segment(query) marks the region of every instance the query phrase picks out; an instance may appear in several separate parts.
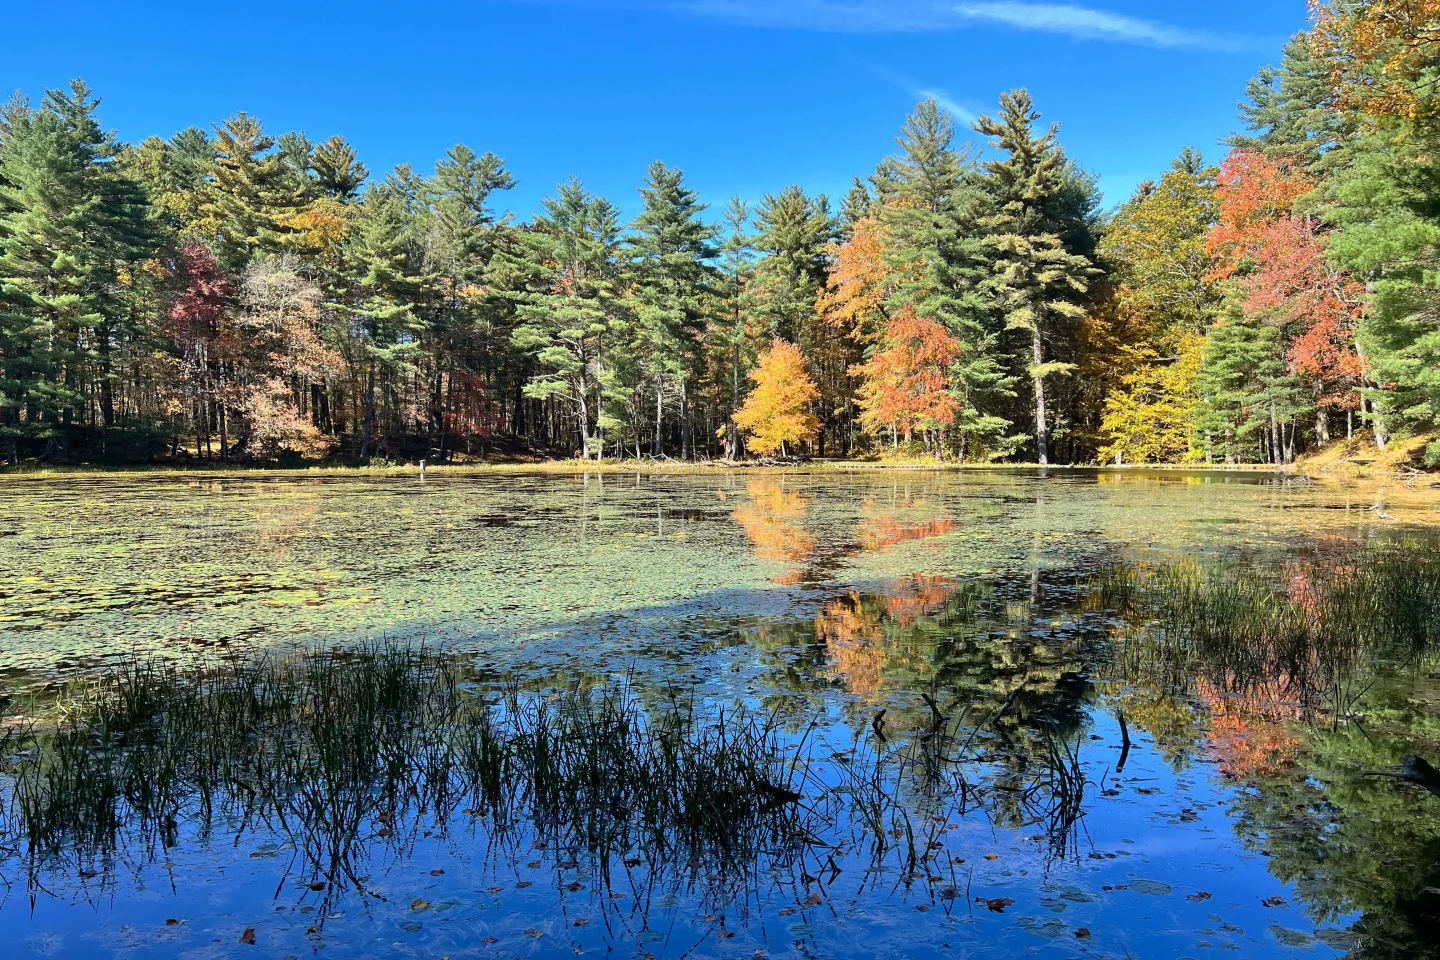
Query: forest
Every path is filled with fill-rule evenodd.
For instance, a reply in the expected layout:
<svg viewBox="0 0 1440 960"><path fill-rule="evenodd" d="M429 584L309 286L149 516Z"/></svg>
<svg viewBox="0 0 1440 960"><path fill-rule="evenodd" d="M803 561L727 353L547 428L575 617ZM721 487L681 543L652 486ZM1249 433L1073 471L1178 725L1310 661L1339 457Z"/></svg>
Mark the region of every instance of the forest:
<svg viewBox="0 0 1440 960"><path fill-rule="evenodd" d="M1440 0L1337 0L1313 5L1311 24L1251 81L1219 163L1189 148L1121 205L1102 211L1098 183L1024 89L1009 92L967 132L933 99L918 104L900 127L896 150L837 199L789 185L755 202L706 203L675 168L656 161L644 173L634 220L575 178L558 185L528 222L504 211L516 175L496 155L457 144L426 173L406 165L375 175L342 136L275 135L243 111L217 124L126 144L101 126L98 95L79 79L32 102L18 93L0 109L0 462L465 461L520 452L562 458L889 457L971 463L1285 463L1343 440L1412 444L1430 466L1440 457Z"/></svg>

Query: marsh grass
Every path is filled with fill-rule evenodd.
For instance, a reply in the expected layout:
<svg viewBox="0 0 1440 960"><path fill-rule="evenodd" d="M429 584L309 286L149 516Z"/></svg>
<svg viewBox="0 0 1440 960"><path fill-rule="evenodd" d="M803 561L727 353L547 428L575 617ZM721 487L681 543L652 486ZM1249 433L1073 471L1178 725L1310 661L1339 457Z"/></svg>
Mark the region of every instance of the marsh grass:
<svg viewBox="0 0 1440 960"><path fill-rule="evenodd" d="M113 865L169 861L172 848L213 841L260 844L264 856L292 856L280 879L323 884L326 900L347 889L366 893L371 861L409 857L426 838L477 834L494 865L540 857L589 871L594 887L681 884L716 904L741 902L783 873L800 885L833 881L845 851L866 852L873 864L890 858L908 878L957 887L946 846L945 823L988 804L1006 807L1005 822L1046 825L1070 838L1086 784L1076 753L1054 741L1041 750L1010 741L997 724L1014 698L973 725L968 708L946 718L930 698L931 728L887 741L864 726L849 749L835 754L814 738L816 724L784 725L774 712L704 703L689 690L637 686L628 679L543 692L480 679L457 659L412 646L378 646L251 661L237 659L190 672L148 661L65 688L45 729L13 729L5 752L18 758L0 783L0 867L7 850L25 866L32 891L58 873L113 882ZM1062 839L1053 851L1073 851L1073 839Z"/></svg>
<svg viewBox="0 0 1440 960"><path fill-rule="evenodd" d="M63 861L86 873L111 857L152 858L180 841L182 830L203 839L220 830L237 838L263 829L291 840L301 872L333 884L360 884L356 866L374 843L402 853L423 830L446 831L454 820L480 824L501 845L524 823L540 845L567 859L585 853L603 871L614 858L638 852L652 862L754 863L761 849L782 848L802 833L795 747L783 745L772 717L700 714L692 698L673 692L645 706L630 686L530 695L513 686L496 690L462 680L454 662L414 647L378 647L347 653L311 653L288 659L228 663L191 673L145 662L65 690L53 729L9 732L7 750L28 752L12 769L0 818L0 842L22 852L34 875Z"/></svg>
<svg viewBox="0 0 1440 960"><path fill-rule="evenodd" d="M1303 706L1321 708L1340 718L1349 714L1363 696L1372 671L1415 662L1440 647L1440 556L1422 544L1402 542L1360 549L1347 555L1326 557L1268 572L1244 563L1118 566L1105 569L1091 581L1088 597L1090 607L1120 615L1125 625L1113 665L1124 675L1145 675L1165 689L1185 689L1201 676L1225 692L1246 692L1264 684Z"/></svg>

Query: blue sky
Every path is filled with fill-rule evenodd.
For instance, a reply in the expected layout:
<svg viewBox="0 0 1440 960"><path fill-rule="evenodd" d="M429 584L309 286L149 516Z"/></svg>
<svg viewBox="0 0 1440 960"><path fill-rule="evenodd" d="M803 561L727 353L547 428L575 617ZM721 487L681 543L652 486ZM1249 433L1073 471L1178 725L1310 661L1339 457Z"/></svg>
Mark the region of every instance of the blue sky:
<svg viewBox="0 0 1440 960"><path fill-rule="evenodd" d="M1185 144L1218 156L1217 140L1232 130L1245 83L1306 20L1303 0L1209 0L1205 3L1079 0L1073 3L883 0L358 0L342 2L71 3L16 4L7 11L0 86L32 95L81 75L102 95L101 121L130 140L216 122L240 109L258 115L272 133L301 128L315 139L342 133L376 172L406 161L426 171L451 143L499 153L521 182L505 203L523 217L563 178L574 174L633 214L644 166L656 158L681 167L716 212L732 193L752 200L792 182L837 196L888 152L907 109L932 94L966 119L992 108L1002 90L1027 85L1070 154L1099 175L1109 204L1124 199L1139 181L1157 174Z"/></svg>

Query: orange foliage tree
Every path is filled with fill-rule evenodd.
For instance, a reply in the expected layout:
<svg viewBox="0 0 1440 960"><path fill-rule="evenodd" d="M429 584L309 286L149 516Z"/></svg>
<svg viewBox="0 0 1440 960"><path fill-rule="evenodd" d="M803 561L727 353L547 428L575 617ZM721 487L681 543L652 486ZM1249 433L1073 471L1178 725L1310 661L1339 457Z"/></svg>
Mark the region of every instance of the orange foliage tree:
<svg viewBox="0 0 1440 960"><path fill-rule="evenodd" d="M890 269L887 260L887 243L883 224L875 217L864 217L855 222L851 238L842 244L832 244L829 250L831 258L825 290L818 297L816 308L828 325L862 344L873 344L882 337L887 315L885 305L889 292Z"/></svg>
<svg viewBox="0 0 1440 960"><path fill-rule="evenodd" d="M960 357L961 345L958 339L941 325L918 314L913 307L907 305L886 324L882 347L854 371L862 380L858 395L862 423L869 429L903 433L908 442L916 430L931 432L953 424L960 410L960 404L950 388L950 366Z"/></svg>
<svg viewBox="0 0 1440 960"><path fill-rule="evenodd" d="M810 411L810 406L819 396L818 388L806 370L804 357L798 347L787 341L777 338L759 355L757 367L748 374L756 386L735 418L736 425L749 435L748 448L762 455L785 454L787 444L796 443L814 436L820 427L819 419Z"/></svg>
<svg viewBox="0 0 1440 960"><path fill-rule="evenodd" d="M1355 343L1355 328L1360 316L1363 287L1331 264L1325 255L1324 239L1314 218L1293 213L1294 203L1314 189L1314 183L1280 159L1242 150L1229 155L1218 179L1219 221L1209 237L1209 252L1218 259L1211 278L1224 280L1237 277L1245 313L1281 329L1284 336L1287 372L1310 382L1316 407L1353 410L1359 403L1363 369ZM1323 414L1317 421L1321 442L1328 438Z"/></svg>

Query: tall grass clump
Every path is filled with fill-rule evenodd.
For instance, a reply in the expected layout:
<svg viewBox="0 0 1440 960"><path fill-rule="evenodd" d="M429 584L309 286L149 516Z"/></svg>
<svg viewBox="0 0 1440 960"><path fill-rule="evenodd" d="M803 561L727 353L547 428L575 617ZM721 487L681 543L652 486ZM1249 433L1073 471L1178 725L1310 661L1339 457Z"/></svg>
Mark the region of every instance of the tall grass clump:
<svg viewBox="0 0 1440 960"><path fill-rule="evenodd" d="M1122 616L1126 641L1117 653L1117 666L1179 688L1202 676L1226 691L1268 685L1298 700L1321 703L1342 713L1354 703L1367 672L1376 666L1412 662L1440 649L1440 555L1421 544L1401 542L1264 570L1248 563L1179 563L1156 566L1117 566L1102 571L1090 582L1089 605Z"/></svg>
<svg viewBox="0 0 1440 960"><path fill-rule="evenodd" d="M151 854L177 843L183 830L204 839L215 829L262 825L292 840L309 874L355 883L354 864L372 843L403 849L424 829L443 830L461 813L501 842L523 821L560 853L589 852L599 863L634 850L656 860L748 858L758 849L781 847L801 832L794 750L787 752L771 717L705 713L688 697L672 692L646 703L627 682L600 689L528 694L513 686L497 690L462 680L456 663L413 647L386 646L214 666L190 674L145 662L65 690L53 728L27 736L31 749L12 769L0 813L0 842L21 851L36 869L66 859L82 864L118 853Z"/></svg>

